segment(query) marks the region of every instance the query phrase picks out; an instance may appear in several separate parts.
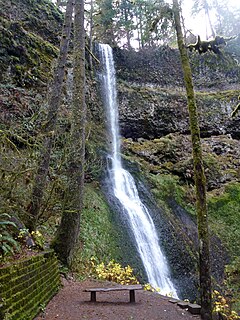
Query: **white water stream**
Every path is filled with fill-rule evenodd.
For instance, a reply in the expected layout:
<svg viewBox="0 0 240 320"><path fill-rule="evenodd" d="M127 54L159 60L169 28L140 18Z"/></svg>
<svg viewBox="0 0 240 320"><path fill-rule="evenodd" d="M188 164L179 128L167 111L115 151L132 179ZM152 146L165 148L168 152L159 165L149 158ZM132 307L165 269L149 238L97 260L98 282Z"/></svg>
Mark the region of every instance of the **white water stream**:
<svg viewBox="0 0 240 320"><path fill-rule="evenodd" d="M105 44L100 44L100 50L103 66L103 70L101 75L101 79L103 86L104 101L106 109L111 141L111 158L112 166L110 172L110 176L114 190L114 196L118 199L128 215L131 227L135 237L137 248L144 266L149 282L154 288L159 288L161 294L171 294L177 298L177 293L170 278L166 259L160 248L157 233L154 224L147 208L141 201L133 178L129 172L123 169L120 156L119 128L118 119L118 112L117 95L114 64L111 47Z"/></svg>

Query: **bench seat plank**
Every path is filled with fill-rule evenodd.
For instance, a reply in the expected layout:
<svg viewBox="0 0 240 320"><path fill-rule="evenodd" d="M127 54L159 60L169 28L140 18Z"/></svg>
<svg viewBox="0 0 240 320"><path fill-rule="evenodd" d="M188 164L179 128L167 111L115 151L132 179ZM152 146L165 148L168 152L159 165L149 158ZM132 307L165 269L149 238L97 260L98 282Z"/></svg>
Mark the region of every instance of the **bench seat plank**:
<svg viewBox="0 0 240 320"><path fill-rule="evenodd" d="M91 294L91 300L92 302L96 302L96 292L103 292L120 291L127 290L129 291L130 303L135 302L135 290L139 290L143 289L142 285L124 285L120 286L117 286L101 288L100 287L96 288L87 288L83 291L88 292L92 293Z"/></svg>
<svg viewBox="0 0 240 320"><path fill-rule="evenodd" d="M99 292L103 292L114 291L131 290L139 290L143 289L142 285L124 285L122 286L117 286L101 288L100 287L96 288L89 288L85 289L85 292L94 292L92 291Z"/></svg>

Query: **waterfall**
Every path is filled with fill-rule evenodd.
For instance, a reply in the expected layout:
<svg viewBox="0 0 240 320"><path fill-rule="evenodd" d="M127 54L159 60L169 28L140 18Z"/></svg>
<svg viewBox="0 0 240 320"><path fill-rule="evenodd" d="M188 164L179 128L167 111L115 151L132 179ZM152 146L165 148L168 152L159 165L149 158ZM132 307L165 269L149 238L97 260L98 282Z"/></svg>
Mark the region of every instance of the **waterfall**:
<svg viewBox="0 0 240 320"><path fill-rule="evenodd" d="M106 108L107 120L109 127L111 150L110 158L111 160L111 168L109 173L115 196L118 200L126 213L136 241L136 245L148 278L149 283L155 288L159 288L161 294L171 294L177 298L176 290L170 278L167 262L165 257L159 246L159 241L155 226L147 208L141 201L133 178L129 172L122 167L120 152L120 148L118 112L116 81L114 64L111 47L105 44L100 44L100 52L103 68L101 75L101 80L103 88L104 103Z"/></svg>

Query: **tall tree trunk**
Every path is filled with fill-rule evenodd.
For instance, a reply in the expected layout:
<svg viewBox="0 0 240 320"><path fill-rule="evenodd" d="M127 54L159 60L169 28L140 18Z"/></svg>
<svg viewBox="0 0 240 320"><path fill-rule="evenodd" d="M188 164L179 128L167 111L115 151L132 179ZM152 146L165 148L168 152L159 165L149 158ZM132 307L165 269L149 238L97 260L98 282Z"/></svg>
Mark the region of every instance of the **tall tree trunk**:
<svg viewBox="0 0 240 320"><path fill-rule="evenodd" d="M75 0L75 13L74 26L75 30L74 35L74 59L73 82L74 80L73 97L72 124L70 142L70 151L68 164L69 168L68 177L68 189L65 195L65 204L61 221L56 237L52 245L62 263L69 266L71 263L75 247L78 239L80 227L80 221L83 204L84 173L85 157L85 137L86 115L85 92L85 42L84 19L84 0Z"/></svg>
<svg viewBox="0 0 240 320"><path fill-rule="evenodd" d="M89 48L90 52L93 52L93 0L91 0L90 5L90 27L89 44ZM89 54L89 63L90 69L92 72L93 68L93 63L92 56L93 55Z"/></svg>
<svg viewBox="0 0 240 320"><path fill-rule="evenodd" d="M199 250L199 261L200 283L201 309L201 313L202 319L207 320L212 319L212 310L211 287L210 257L209 242L209 237L207 216L206 193L206 181L202 158L202 153L200 137L200 131L198 121L198 117L195 96L193 86L192 75L187 50L184 44L180 20L179 7L178 0L173 0L173 5L175 25L177 33L178 45L180 51L182 66L183 70L188 102L188 107L190 122L190 126L192 142L194 169L196 192L196 206L198 222Z"/></svg>
<svg viewBox="0 0 240 320"><path fill-rule="evenodd" d="M142 48L144 47L143 32L142 17L142 8L140 5L139 18L139 30L140 38L139 42L140 46L138 47Z"/></svg>
<svg viewBox="0 0 240 320"><path fill-rule="evenodd" d="M206 38L207 40L212 37L214 38L215 36L216 35L211 21L208 6L205 10L205 14L208 20L211 31L211 35L209 37L206 31Z"/></svg>
<svg viewBox="0 0 240 320"><path fill-rule="evenodd" d="M129 10L130 9L126 8L126 3L125 1L123 11L125 23L126 32L127 43L127 47L129 51L131 48L131 39L129 27L127 25L127 24L129 20L130 15L129 14Z"/></svg>
<svg viewBox="0 0 240 320"><path fill-rule="evenodd" d="M72 17L74 4L74 0L68 0L65 16L65 18L60 46L60 50L57 64L54 75L53 83L51 89L50 96L48 104L48 114L46 124L43 132L45 136L43 141L38 168L34 181L30 205L28 210L29 214L29 221L27 226L31 230L35 230L37 223L38 219L45 186L48 172L49 168L50 157L52 148L55 137L55 131L62 90L66 63L70 37L72 22Z"/></svg>

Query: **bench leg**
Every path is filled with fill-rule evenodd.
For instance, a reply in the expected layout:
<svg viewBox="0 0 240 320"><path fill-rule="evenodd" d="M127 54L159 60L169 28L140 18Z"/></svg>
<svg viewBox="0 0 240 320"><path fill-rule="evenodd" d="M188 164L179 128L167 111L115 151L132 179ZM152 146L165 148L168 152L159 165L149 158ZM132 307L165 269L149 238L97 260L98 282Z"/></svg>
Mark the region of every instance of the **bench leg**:
<svg viewBox="0 0 240 320"><path fill-rule="evenodd" d="M91 294L91 300L92 302L96 302L96 291L92 291Z"/></svg>
<svg viewBox="0 0 240 320"><path fill-rule="evenodd" d="M130 299L130 303L134 303L135 301L135 290L131 290L129 291Z"/></svg>

